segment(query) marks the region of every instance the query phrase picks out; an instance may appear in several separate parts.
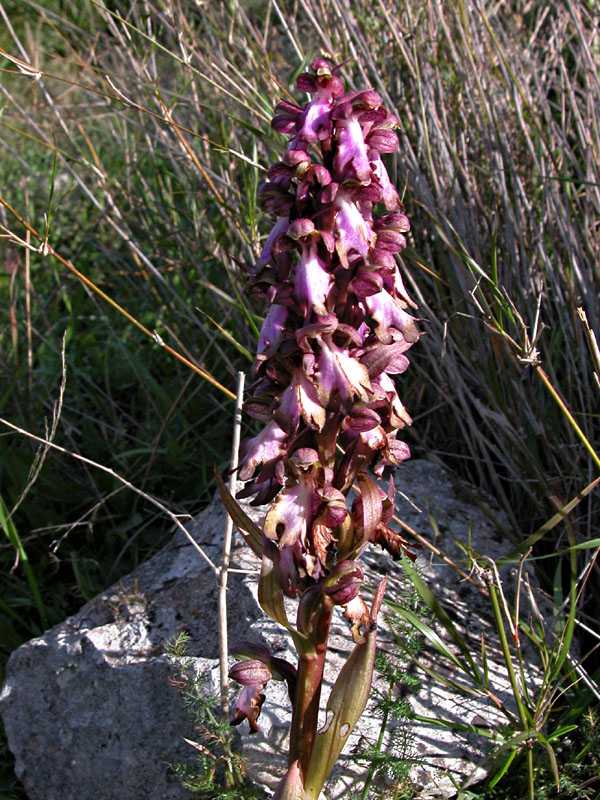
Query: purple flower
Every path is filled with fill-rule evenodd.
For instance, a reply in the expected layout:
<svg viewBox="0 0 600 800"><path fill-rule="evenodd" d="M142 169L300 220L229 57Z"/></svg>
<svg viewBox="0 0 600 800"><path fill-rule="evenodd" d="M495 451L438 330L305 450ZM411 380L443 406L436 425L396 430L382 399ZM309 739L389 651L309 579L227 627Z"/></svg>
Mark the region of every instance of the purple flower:
<svg viewBox="0 0 600 800"><path fill-rule="evenodd" d="M229 673L229 677L244 686L265 686L271 678L271 671L263 661L254 659L240 662L233 667Z"/></svg>
<svg viewBox="0 0 600 800"><path fill-rule="evenodd" d="M259 434L245 443L242 458L242 466L240 470L240 478L245 481L252 477L257 466L270 463L282 457L286 452L284 444L287 434L272 420Z"/></svg>
<svg viewBox="0 0 600 800"><path fill-rule="evenodd" d="M231 720L231 725L238 725L247 718L250 728L250 733L255 733L260 730L257 723L265 697L262 691L271 678L271 670L260 660L250 660L238 663L229 671L229 677L239 683L244 687L236 699Z"/></svg>
<svg viewBox="0 0 600 800"><path fill-rule="evenodd" d="M395 299L386 289L365 298L365 304L370 315L376 323L375 331L380 341L387 343L400 339L412 344L418 339L419 335L415 319L405 311L404 303Z"/></svg>
<svg viewBox="0 0 600 800"><path fill-rule="evenodd" d="M283 335L288 314L287 308L274 303L271 307L263 323L259 338L257 352L259 356L267 357L270 351L275 350L279 344Z"/></svg>
<svg viewBox="0 0 600 800"><path fill-rule="evenodd" d="M260 685L246 686L238 695L230 722L231 725L238 725L246 719L250 727L250 733L252 734L260 731L257 720L261 712L262 706L265 700L265 696L261 691Z"/></svg>
<svg viewBox="0 0 600 800"><path fill-rule="evenodd" d="M364 573L360 565L357 561L346 560L338 563L333 569L329 575L323 582L323 589L326 595L337 605L346 605L352 601L359 593L364 576Z"/></svg>
<svg viewBox="0 0 600 800"><path fill-rule="evenodd" d="M339 347L328 337L321 337L321 351L318 361L317 376L319 396L322 402L326 407L336 396L343 402L348 402L356 397L367 400L370 383L368 372L364 365L351 355L350 350Z"/></svg>
<svg viewBox="0 0 600 800"><path fill-rule="evenodd" d="M303 114L300 126L298 132L299 137L306 143L314 143L321 139L327 138L330 132L331 122L330 117L332 105L332 99L318 95L307 105Z"/></svg>
<svg viewBox="0 0 600 800"><path fill-rule="evenodd" d="M229 677L243 687L235 702L230 724L238 725L245 719L249 721L250 733L255 733L260 730L257 723L266 696L262 693L271 679L283 681L287 683L289 695L293 702L297 676L297 669L284 659L274 656L269 649L263 645L247 642L243 642L234 647L234 652L251 657L238 663L229 670Z"/></svg>
<svg viewBox="0 0 600 800"><path fill-rule="evenodd" d="M347 170L348 166L352 167L353 173L357 180L366 183L371 179L371 168L367 152L367 148L360 123L356 116L352 115L348 119L339 119L337 138L338 147L334 163L334 168L337 173L343 175Z"/></svg>
<svg viewBox="0 0 600 800"><path fill-rule="evenodd" d="M375 234L369 221L363 217L357 204L352 200L349 192L339 191L335 198L335 206L337 211L335 219L335 225L337 237L337 250L342 266L349 267L349 254L351 251L365 259L371 245L375 239Z"/></svg>
<svg viewBox="0 0 600 800"><path fill-rule="evenodd" d="M372 162L375 175L381 188L382 198L385 205L388 210L395 210L400 204L399 196L395 188L391 182L385 166L379 155L377 155Z"/></svg>
<svg viewBox="0 0 600 800"><path fill-rule="evenodd" d="M314 384L307 378L302 370L298 368L293 373L292 381L283 394L278 408L275 413L275 418L282 428L290 432L296 432L301 417L308 426L317 430L321 430L325 423L326 411L320 402Z"/></svg>
<svg viewBox="0 0 600 800"><path fill-rule="evenodd" d="M298 541L305 547L310 524L318 506L318 499L313 482L309 477L297 484L287 486L279 495L267 513L264 523L265 535L277 542L280 548L293 545Z"/></svg>
<svg viewBox="0 0 600 800"><path fill-rule="evenodd" d="M296 104L282 99L277 105L274 116L271 123L273 129L281 133L291 133L296 131L303 114L303 109Z"/></svg>
<svg viewBox="0 0 600 800"><path fill-rule="evenodd" d="M313 311L319 314L326 314L325 302L332 284L332 276L327 270L324 262L317 253L317 246L315 242L303 244L300 258L295 270L294 287L294 293L304 317L308 317Z"/></svg>
<svg viewBox="0 0 600 800"><path fill-rule="evenodd" d="M289 220L287 215L279 218L273 227L266 240L260 257L256 266L256 270L257 270L266 265L270 260L272 256L273 247L278 238L286 233L289 226Z"/></svg>
<svg viewBox="0 0 600 800"><path fill-rule="evenodd" d="M334 114L336 122L336 131L335 138L337 146L334 161L334 172L349 178L354 178L362 183L368 184L371 180L371 167L369 161L367 144L365 140L365 133L361 124L361 111L377 107L381 102L379 96L371 90L367 90L349 96L337 104Z"/></svg>

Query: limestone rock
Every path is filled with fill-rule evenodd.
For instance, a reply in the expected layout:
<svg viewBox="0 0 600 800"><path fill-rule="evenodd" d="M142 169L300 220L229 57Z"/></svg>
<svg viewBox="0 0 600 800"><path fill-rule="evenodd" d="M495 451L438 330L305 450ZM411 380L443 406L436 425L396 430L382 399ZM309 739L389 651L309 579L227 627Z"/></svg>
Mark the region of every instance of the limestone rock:
<svg viewBox="0 0 600 800"><path fill-rule="evenodd" d="M169 770L169 764L194 760L194 753L182 737L196 738L176 690L169 682L169 666L163 644L184 628L191 636L190 653L217 683L216 589L214 575L181 533L176 534L170 544L130 575L83 607L76 615L15 651L10 659L0 707L17 772L32 800L183 800L189 796ZM471 540L475 550L497 557L506 549L496 537L492 523L479 507L459 499L447 472L428 461L411 461L398 469L399 516L455 559L465 561L457 543ZM409 754L418 760L410 776L425 798L453 796L456 783L473 773L484 754L482 738L416 723L408 729ZM263 733L253 736L239 729L251 777L272 788L284 768L289 706L283 684L271 682L260 720ZM234 567L248 572L230 574L229 608L230 640L249 639L274 641L293 658L291 647L280 626L265 618L256 601L257 562L239 543L234 552ZM476 653L481 629L489 626L486 602L469 583L461 582L453 570L422 551L418 563L430 586L453 609L458 622L472 637ZM475 724L494 724L499 715L492 703L468 698L426 680L412 703L416 714ZM359 722L325 795L336 800L358 787L365 768L348 756L359 746L376 740L381 724L372 702ZM191 533L213 560L218 561L225 514L216 500L190 526ZM373 588L381 572L389 575L391 598L407 580L387 554L371 551L367 558L367 585ZM352 645L343 622L336 620L326 671L325 698ZM489 653L494 692L511 707L506 676L496 653ZM380 637L383 650L396 647L385 623ZM431 517L438 522L432 537ZM257 520L261 512L250 511Z"/></svg>

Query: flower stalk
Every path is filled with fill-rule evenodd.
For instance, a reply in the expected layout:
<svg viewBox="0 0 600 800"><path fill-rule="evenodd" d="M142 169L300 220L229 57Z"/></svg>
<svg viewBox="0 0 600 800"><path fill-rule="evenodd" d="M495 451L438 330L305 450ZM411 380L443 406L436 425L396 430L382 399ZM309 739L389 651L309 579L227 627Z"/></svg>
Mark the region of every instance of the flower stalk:
<svg viewBox="0 0 600 800"><path fill-rule="evenodd" d="M327 650L327 643L332 615L333 606L329 604L321 609L315 621L312 636L313 646L310 651L299 654L297 690L293 705L288 762L290 766L297 761L302 774L306 774L310 760L317 728L321 690Z"/></svg>
<svg viewBox="0 0 600 800"><path fill-rule="evenodd" d="M251 288L269 307L260 334L246 413L263 424L262 430L243 445L238 476L246 483L239 495L268 508L261 528L252 523L220 481L223 501L254 552L263 560L258 596L264 610L290 632L299 655L296 667L251 644L255 657L229 673L243 688L234 710L233 725L246 719L254 732L270 678L287 680L292 708L288 770L276 794L278 799L316 800L368 699L375 657L377 618L386 584L380 582L370 610L361 595L364 574L358 560L368 543L378 544L395 558L408 551L406 541L392 525L394 510L393 469L411 455L398 433L412 422L400 399L394 379L410 366L405 352L420 338L398 259L411 226L381 156L400 149L396 129L400 124L372 89L347 93L334 63L319 58L298 78L297 88L311 97L303 107L287 100L278 103L271 126L289 138L282 160L271 167L259 193L263 207L276 218L251 275ZM326 729L316 730L330 627L337 608L348 622L355 643L328 700ZM284 598L298 600L296 625L288 621Z"/></svg>

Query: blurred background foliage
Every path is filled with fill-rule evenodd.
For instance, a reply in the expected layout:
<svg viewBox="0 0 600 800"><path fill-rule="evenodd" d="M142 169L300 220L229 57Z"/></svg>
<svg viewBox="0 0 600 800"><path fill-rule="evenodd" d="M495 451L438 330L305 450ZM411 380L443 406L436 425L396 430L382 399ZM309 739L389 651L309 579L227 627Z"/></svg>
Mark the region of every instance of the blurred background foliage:
<svg viewBox="0 0 600 800"><path fill-rule="evenodd" d="M399 116L402 153L389 164L413 223L413 238L401 261L426 331L402 384L403 399L416 421L408 436L414 454L441 460L459 477L492 495L504 514L495 520L509 547L519 545L594 481L600 461L592 446L598 429L598 352L591 333L599 324L598 40L590 2L395 0L78 0L0 0L0 225L0 415L13 424L44 438L60 395L62 341L65 337L66 381L54 443L109 467L183 516L196 514L212 496L212 466L226 466L232 415L231 398L213 382L233 391L237 369L249 369L263 310L248 297L245 269L255 259L270 224L255 202L257 186L284 143L268 126L275 101L292 93L295 76L322 51L340 62L349 85L375 87ZM31 489L24 495L39 445L2 424L0 431L0 562L0 663L23 641L58 622L161 546L171 536L172 522L110 474L50 449ZM594 549L579 552L580 621L591 627L599 611L590 588L599 589ZM568 519L577 542L592 537L598 514L590 491L576 503ZM564 548L564 525L557 524L535 544L539 556ZM563 563L543 561L542 582L549 591L561 584ZM98 294L96 287L126 309L153 335L145 336ZM166 353L163 341L214 378L211 383ZM85 286L65 264L65 259L93 282ZM63 261L44 251L45 240Z"/></svg>

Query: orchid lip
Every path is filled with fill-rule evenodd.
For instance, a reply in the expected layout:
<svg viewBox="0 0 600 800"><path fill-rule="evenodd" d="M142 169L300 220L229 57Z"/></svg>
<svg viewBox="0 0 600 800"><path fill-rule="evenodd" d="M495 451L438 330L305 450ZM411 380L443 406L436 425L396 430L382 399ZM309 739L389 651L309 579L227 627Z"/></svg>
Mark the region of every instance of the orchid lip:
<svg viewBox="0 0 600 800"><path fill-rule="evenodd" d="M344 266L348 265L348 254L352 250L364 257L368 252L371 243L374 238L374 234L369 224L363 217L357 205L343 192L338 192L335 201L337 212L335 222L338 239L337 251Z"/></svg>
<svg viewBox="0 0 600 800"><path fill-rule="evenodd" d="M360 123L356 117L340 122L338 132L338 150L334 162L334 167L337 172L348 177L355 177L360 182L369 181L371 172L367 149ZM350 174L346 171L350 169Z"/></svg>
<svg viewBox="0 0 600 800"><path fill-rule="evenodd" d="M257 352L261 354L269 349L277 346L281 339L285 330L285 324L288 314L287 308L277 304L273 304L263 323L259 337Z"/></svg>
<svg viewBox="0 0 600 800"><path fill-rule="evenodd" d="M303 246L301 257L296 269L294 284L295 294L305 317L313 310L321 314L326 313L325 302L332 284L332 278L325 268L324 264L318 255L314 243Z"/></svg>

